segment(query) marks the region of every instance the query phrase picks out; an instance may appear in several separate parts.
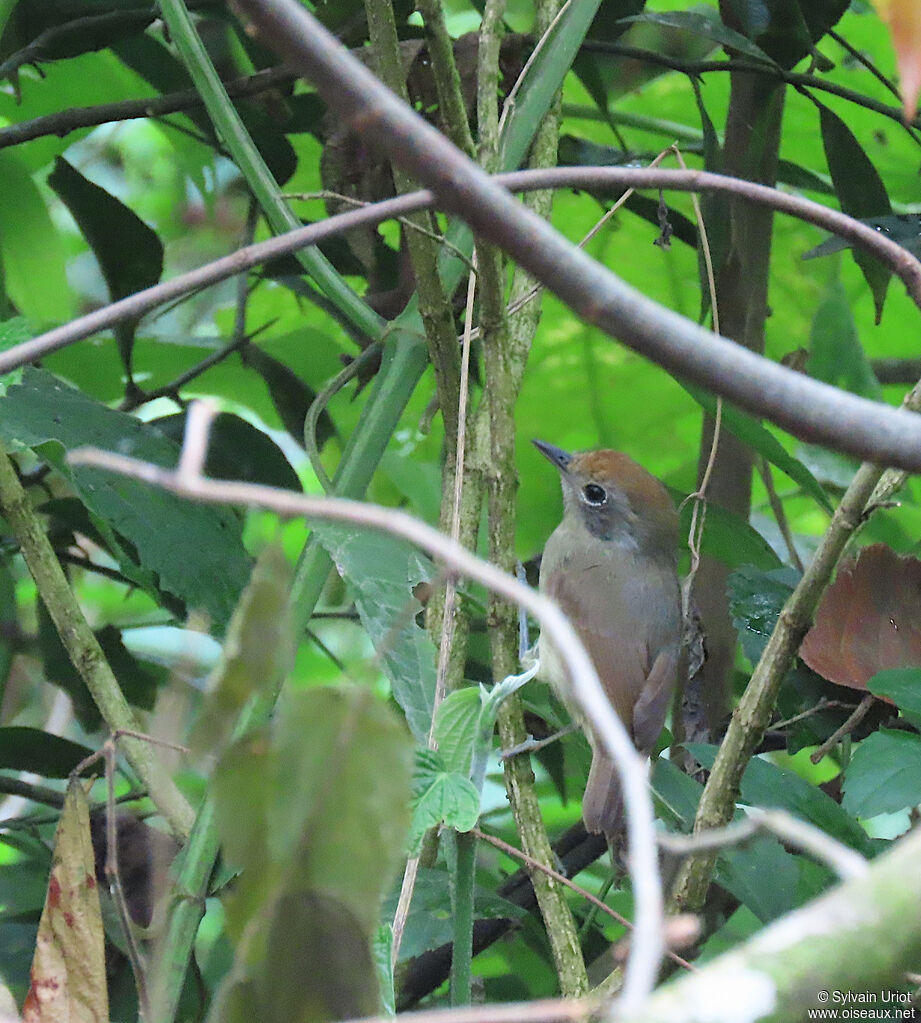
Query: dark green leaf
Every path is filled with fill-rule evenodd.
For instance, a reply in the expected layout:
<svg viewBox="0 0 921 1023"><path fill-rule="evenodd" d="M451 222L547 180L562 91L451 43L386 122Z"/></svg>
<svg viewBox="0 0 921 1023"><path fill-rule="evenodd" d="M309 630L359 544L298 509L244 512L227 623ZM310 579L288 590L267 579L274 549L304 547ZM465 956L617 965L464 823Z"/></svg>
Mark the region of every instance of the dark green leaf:
<svg viewBox="0 0 921 1023"><path fill-rule="evenodd" d="M87 747L36 728L18 726L0 727L0 768L34 773L46 778L67 778L78 764L94 752ZM98 771L98 763L94 769Z"/></svg>
<svg viewBox="0 0 921 1023"><path fill-rule="evenodd" d="M872 855L872 846L869 838L851 814L849 806L842 807L817 787L790 770L782 768L759 757L754 757L749 762L742 779L741 788L741 800L747 804L764 808L781 808L810 823L864 855ZM687 744L693 756L706 768L712 767L717 748L700 744Z"/></svg>
<svg viewBox="0 0 921 1023"><path fill-rule="evenodd" d="M921 214L892 214L885 216L862 218L855 218L910 251L916 258L921 258ZM851 247L851 243L833 234L820 244L804 254L802 259L810 259L831 254Z"/></svg>
<svg viewBox="0 0 921 1023"><path fill-rule="evenodd" d="M299 444L303 445L304 425L307 414L317 394L286 365L263 351L257 345L249 344L241 353L244 363L250 366L263 378L269 391L272 402L286 430ZM324 409L317 421L317 444L320 448L337 432L328 414Z"/></svg>
<svg viewBox="0 0 921 1023"><path fill-rule="evenodd" d="M849 0L720 0L720 10L724 23L753 41L772 59L788 70L810 53L825 33L836 24L849 6Z"/></svg>
<svg viewBox="0 0 921 1023"><path fill-rule="evenodd" d="M849 299L841 282L836 277L826 289L814 316L810 337L810 357L808 366L811 377L874 400L882 399L882 390L873 372L857 333Z"/></svg>
<svg viewBox="0 0 921 1023"><path fill-rule="evenodd" d="M88 180L60 156L47 180L49 185L69 209L97 259L112 301L120 299L157 283L163 271L163 247L158 235L131 210L111 194ZM137 320L121 322L115 330L126 371L131 374L131 352Z"/></svg>
<svg viewBox="0 0 921 1023"><path fill-rule="evenodd" d="M280 448L267 434L239 416L222 411L212 422L204 473L211 478L251 482L298 491L302 490L299 478ZM185 412L150 421L152 425L177 444L181 444L185 432L186 416Z"/></svg>
<svg viewBox="0 0 921 1023"><path fill-rule="evenodd" d="M737 630L745 654L753 664L757 662L775 626L780 611L799 579L798 572L788 567L766 571L744 564L734 571L728 581L729 602L734 625Z"/></svg>
<svg viewBox="0 0 921 1023"><path fill-rule="evenodd" d="M705 8L698 8L693 10L677 11L649 12L627 18L621 18L622 22L647 22L681 30L701 37L712 43L759 61L771 64L775 61L751 39L730 28L719 19L716 11Z"/></svg>
<svg viewBox="0 0 921 1023"><path fill-rule="evenodd" d="M861 742L847 767L844 783L843 806L857 817L870 818L882 813L893 812L918 805L921 801L921 737L915 734L891 730L879 730Z"/></svg>
<svg viewBox="0 0 921 1023"><path fill-rule="evenodd" d="M751 525L738 516L715 504L710 504L707 509L701 548L702 552L734 568L748 564L765 570L780 567L782 562L769 544ZM687 535L693 511L690 501L681 508L680 517L683 534Z"/></svg>
<svg viewBox="0 0 921 1023"><path fill-rule="evenodd" d="M130 455L165 466L176 465L179 449L153 428L90 399L42 370L28 369L21 385L12 387L0 405L0 435L10 445L31 447L44 446L43 453L72 483L91 513L134 546L141 568L156 575L160 587L192 607L207 612L218 627L223 629L249 576L250 560L242 544L240 520L235 513L185 500L156 487L93 468L66 465L64 452L86 445ZM126 551L120 558L122 571L132 571Z"/></svg>
<svg viewBox="0 0 921 1023"><path fill-rule="evenodd" d="M842 211L855 218L873 218L892 214L891 207L887 191L877 171L854 135L843 120L822 104L818 103L823 143L831 176ZM873 256L860 249L853 249L853 255L873 294L876 311L876 322L880 321L891 272Z"/></svg>
<svg viewBox="0 0 921 1023"><path fill-rule="evenodd" d="M825 510L831 512L833 507L822 487L803 463L788 453L769 430L750 416L724 402L722 413L722 427L763 456L795 482ZM703 390L687 383L681 383L685 390L711 415L715 414L716 402L714 396Z"/></svg>
<svg viewBox="0 0 921 1023"><path fill-rule="evenodd" d="M723 851L719 856L715 877L717 882L752 910L761 921L766 923L795 908L799 871L798 858L783 848L777 839L767 836L760 836L740 847ZM770 878L770 884L765 884L765 878Z"/></svg>

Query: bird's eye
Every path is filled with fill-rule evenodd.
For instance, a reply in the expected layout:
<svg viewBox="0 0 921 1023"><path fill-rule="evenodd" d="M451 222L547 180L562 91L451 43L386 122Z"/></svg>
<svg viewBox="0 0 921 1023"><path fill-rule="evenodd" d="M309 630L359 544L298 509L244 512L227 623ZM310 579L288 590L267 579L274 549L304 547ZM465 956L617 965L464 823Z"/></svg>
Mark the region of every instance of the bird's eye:
<svg viewBox="0 0 921 1023"><path fill-rule="evenodd" d="M594 483L589 483L584 487L582 492L585 499L588 504L596 507L603 505L606 501L606 490L601 486Z"/></svg>

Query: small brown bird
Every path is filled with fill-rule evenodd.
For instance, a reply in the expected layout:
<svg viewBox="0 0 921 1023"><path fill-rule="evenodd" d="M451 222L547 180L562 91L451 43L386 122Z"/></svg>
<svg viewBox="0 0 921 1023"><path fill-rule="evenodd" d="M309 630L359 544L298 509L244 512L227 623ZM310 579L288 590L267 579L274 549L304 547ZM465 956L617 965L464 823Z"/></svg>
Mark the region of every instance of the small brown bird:
<svg viewBox="0 0 921 1023"><path fill-rule="evenodd" d="M564 518L546 543L540 570L540 589L560 604L589 653L608 698L640 751L647 755L660 735L678 674L682 632L681 598L676 565L678 514L664 486L628 456L610 449L571 453L536 439L533 444L560 470L564 502ZM594 753L582 806L585 825L590 832L603 832L612 844L621 833L622 801L615 765L586 729ZM570 683L557 652L542 635L539 646L541 672L582 726L586 727L569 694Z"/></svg>

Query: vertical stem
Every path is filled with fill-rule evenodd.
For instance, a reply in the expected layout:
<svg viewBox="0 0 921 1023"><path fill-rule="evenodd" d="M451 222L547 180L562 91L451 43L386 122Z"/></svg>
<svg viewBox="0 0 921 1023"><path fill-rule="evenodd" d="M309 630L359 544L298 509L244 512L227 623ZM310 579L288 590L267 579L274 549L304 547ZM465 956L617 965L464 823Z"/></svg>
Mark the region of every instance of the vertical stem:
<svg viewBox="0 0 921 1023"><path fill-rule="evenodd" d="M453 949L450 984L452 1006L470 1005L471 999L471 974L474 909L474 890L476 838L469 832L453 832L451 838L455 852L451 889L452 909L454 928Z"/></svg>

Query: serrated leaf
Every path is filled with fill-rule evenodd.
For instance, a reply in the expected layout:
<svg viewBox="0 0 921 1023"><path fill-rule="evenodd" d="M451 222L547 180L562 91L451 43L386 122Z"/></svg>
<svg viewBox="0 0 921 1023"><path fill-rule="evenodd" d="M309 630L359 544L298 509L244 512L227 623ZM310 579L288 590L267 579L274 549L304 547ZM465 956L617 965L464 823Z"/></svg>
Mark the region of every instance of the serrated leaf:
<svg viewBox="0 0 921 1023"><path fill-rule="evenodd" d="M0 438L13 447L42 447L43 454L73 485L90 512L135 547L137 560L132 562L129 552L121 551L122 569L131 572L132 563L156 575L159 586L193 608L205 611L219 629L224 627L249 576L251 562L243 545L241 521L234 511L205 506L173 495L159 488L94 468L66 464L65 452L81 446L95 446L172 467L178 459L178 447L152 428L134 418L98 403L42 370L28 368L21 384L10 388L0 405Z"/></svg>
<svg viewBox="0 0 921 1023"><path fill-rule="evenodd" d="M853 755L845 773L842 806L857 817L868 818L921 804L921 739L918 735L892 730L881 729L862 741Z"/></svg>
<svg viewBox="0 0 921 1023"><path fill-rule="evenodd" d="M23 1009L23 1023L109 1023L105 954L105 941L90 833L88 805L81 781L74 779L69 785L55 839L51 873L46 899L39 926L31 972L31 984Z"/></svg>
<svg viewBox="0 0 921 1023"><path fill-rule="evenodd" d="M312 524L319 541L328 552L351 590L361 622L373 644L392 686L394 696L404 712L416 742L424 743L430 731L434 702L436 668L435 648L427 632L415 623L415 615L422 608L412 591L416 585L435 576L434 566L408 542L381 533L352 526L318 522Z"/></svg>

